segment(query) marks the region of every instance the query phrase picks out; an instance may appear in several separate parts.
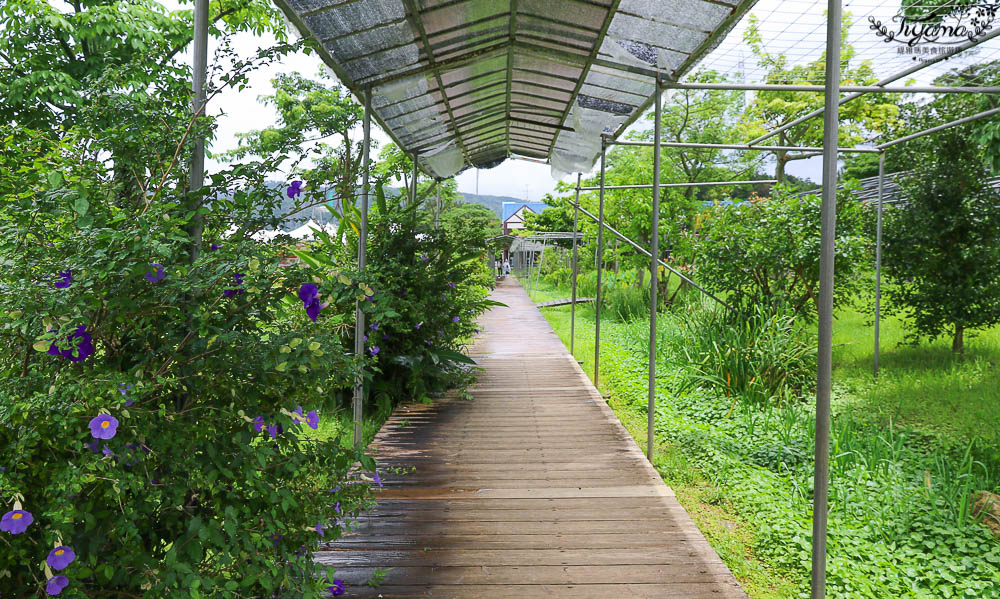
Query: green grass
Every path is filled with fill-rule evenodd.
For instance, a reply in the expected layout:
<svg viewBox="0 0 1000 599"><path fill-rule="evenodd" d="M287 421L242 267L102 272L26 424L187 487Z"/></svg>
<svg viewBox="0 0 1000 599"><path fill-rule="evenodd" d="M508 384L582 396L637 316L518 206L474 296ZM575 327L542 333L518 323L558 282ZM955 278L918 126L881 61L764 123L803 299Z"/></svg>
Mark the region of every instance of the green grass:
<svg viewBox="0 0 1000 599"><path fill-rule="evenodd" d="M888 419L946 437L998 441L1000 432L1000 372L996 369L1000 361L1000 326L967 336L965 354L958 357L952 353L949 338L916 346L902 345L906 331L900 319L893 317L883 320L880 332L880 372L877 382L872 375L874 334L870 316L849 308L838 313L834 328L834 386L857 402L857 407L875 417Z"/></svg>
<svg viewBox="0 0 1000 599"><path fill-rule="evenodd" d="M915 347L898 345L906 332L895 318L883 323L882 372L877 382L871 374L872 334L862 314L849 309L840 314L835 325L833 450L828 579L829 598L879 597L1000 597L1000 544L966 516L966 499L972 489L1000 490L999 383L994 372L1000 335L995 329L967 341L966 356L953 357L947 340ZM688 374L676 351L684 346L682 315L663 313L658 328L667 355L658 354L656 467L707 538L753 599L780 599L804 596L808 588L813 436L812 389L804 389L801 400L766 405L735 401L712 383L689 388L681 384ZM646 322L609 318L602 321L601 390L610 394L609 404L641 447L646 441ZM593 307L581 306L577 309L575 355L593 377ZM542 311L568 347L569 306ZM566 292L541 284L540 292L562 297Z"/></svg>

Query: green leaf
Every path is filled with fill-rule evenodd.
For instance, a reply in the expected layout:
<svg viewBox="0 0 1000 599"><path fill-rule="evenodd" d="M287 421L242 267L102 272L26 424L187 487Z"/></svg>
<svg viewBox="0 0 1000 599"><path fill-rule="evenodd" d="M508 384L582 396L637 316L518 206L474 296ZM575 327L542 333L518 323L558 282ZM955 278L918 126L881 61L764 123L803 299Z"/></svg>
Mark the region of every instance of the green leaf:
<svg viewBox="0 0 1000 599"><path fill-rule="evenodd" d="M82 197L78 197L73 204L73 209L78 215L82 217L86 215L90 205L88 201Z"/></svg>

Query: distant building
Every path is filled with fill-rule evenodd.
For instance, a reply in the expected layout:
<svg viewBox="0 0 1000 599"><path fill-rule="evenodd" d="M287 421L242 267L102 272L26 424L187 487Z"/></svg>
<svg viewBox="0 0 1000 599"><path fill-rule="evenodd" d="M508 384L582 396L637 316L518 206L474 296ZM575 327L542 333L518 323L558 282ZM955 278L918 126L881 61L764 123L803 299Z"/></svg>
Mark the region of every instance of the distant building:
<svg viewBox="0 0 1000 599"><path fill-rule="evenodd" d="M504 202L502 206L502 218L503 234L510 235L511 231L524 228L525 216L526 211L531 213L538 214L551 207L542 202L532 202L528 203L516 202Z"/></svg>

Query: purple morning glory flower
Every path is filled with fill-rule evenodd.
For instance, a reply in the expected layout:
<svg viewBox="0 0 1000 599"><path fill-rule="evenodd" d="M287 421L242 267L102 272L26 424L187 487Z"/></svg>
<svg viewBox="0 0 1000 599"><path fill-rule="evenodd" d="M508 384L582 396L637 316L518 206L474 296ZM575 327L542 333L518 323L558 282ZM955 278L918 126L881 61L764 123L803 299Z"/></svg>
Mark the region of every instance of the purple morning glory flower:
<svg viewBox="0 0 1000 599"><path fill-rule="evenodd" d="M306 424L311 428L315 430L318 429L318 424L319 420L317 412L315 410L311 410L306 413Z"/></svg>
<svg viewBox="0 0 1000 599"><path fill-rule="evenodd" d="M331 596L339 596L344 594L346 590L345 583L339 579L335 579L332 581L333 585L328 587L328 590Z"/></svg>
<svg viewBox="0 0 1000 599"><path fill-rule="evenodd" d="M240 286L242 285L245 274L241 273L234 273L234 281L237 288L230 288L224 290L224 296L230 298L235 297L244 293L244 290Z"/></svg>
<svg viewBox="0 0 1000 599"><path fill-rule="evenodd" d="M46 593L49 595L58 595L69 585L69 579L65 576L56 576L47 580L46 589Z"/></svg>
<svg viewBox="0 0 1000 599"><path fill-rule="evenodd" d="M214 244L214 243L210 245L210 249L213 251L215 251L221 249L223 246L220 244Z"/></svg>
<svg viewBox="0 0 1000 599"><path fill-rule="evenodd" d="M153 271L146 272L144 276L146 280L150 283L157 283L165 278L165 272L163 266L160 264L154 263L150 265L154 267Z"/></svg>
<svg viewBox="0 0 1000 599"><path fill-rule="evenodd" d="M305 283L300 288L298 294L299 299L303 302L308 317L315 323L320 311L326 304L321 305L318 298L318 289L316 285L312 283Z"/></svg>
<svg viewBox="0 0 1000 599"><path fill-rule="evenodd" d="M118 390L123 396L127 395L128 391L134 386L132 384L128 384L126 385L118 388Z"/></svg>
<svg viewBox="0 0 1000 599"><path fill-rule="evenodd" d="M262 416L258 416L253 419L253 424L254 428L257 433L261 432L265 426L265 422Z"/></svg>
<svg viewBox="0 0 1000 599"><path fill-rule="evenodd" d="M55 283L54 287L58 289L64 289L69 288L73 280L71 268L58 273L58 277L62 279L62 280Z"/></svg>
<svg viewBox="0 0 1000 599"><path fill-rule="evenodd" d="M452 320L454 323L458 323L460 320L461 319L457 316L456 316L452 318Z"/></svg>
<svg viewBox="0 0 1000 599"><path fill-rule="evenodd" d="M273 424L266 427L268 432L272 439L276 439L278 435L278 429L277 425Z"/></svg>
<svg viewBox="0 0 1000 599"><path fill-rule="evenodd" d="M134 405L134 400L126 400L125 405L125 407L130 407L133 403Z"/></svg>
<svg viewBox="0 0 1000 599"><path fill-rule="evenodd" d="M450 282L449 281L448 286L453 289L456 287L456 283L454 282Z"/></svg>
<svg viewBox="0 0 1000 599"><path fill-rule="evenodd" d="M325 535L325 528L322 523L322 521L318 521L315 527L316 532L318 533L320 537L324 537Z"/></svg>
<svg viewBox="0 0 1000 599"><path fill-rule="evenodd" d="M415 325L415 329L418 330L420 329L423 323L422 324L422 321Z"/></svg>
<svg viewBox="0 0 1000 599"><path fill-rule="evenodd" d="M113 438L116 434L118 425L118 421L115 417L105 414L100 414L91 420L89 424L92 437L96 439L103 439L105 440Z"/></svg>
<svg viewBox="0 0 1000 599"><path fill-rule="evenodd" d="M373 356L377 355L380 351L380 347L377 345L371 347L369 351L370 351Z"/></svg>
<svg viewBox="0 0 1000 599"><path fill-rule="evenodd" d="M373 476L373 481L378 485L379 489L383 489L383 484L381 479L377 471L374 471Z"/></svg>
<svg viewBox="0 0 1000 599"><path fill-rule="evenodd" d="M423 262L427 262L429 259L429 257L425 255L421 257Z"/></svg>
<svg viewBox="0 0 1000 599"><path fill-rule="evenodd" d="M33 516L30 512L23 510L13 510L4 514L0 519L0 530L12 534L19 534L24 532L33 521Z"/></svg>
<svg viewBox="0 0 1000 599"><path fill-rule="evenodd" d="M47 353L51 355L60 355L71 361L78 362L84 360L92 354L94 350L91 335L86 332L86 325L79 325L74 332L70 334L67 338L70 347L64 350L60 350L54 341L50 346ZM75 347L73 347L73 338L79 338L81 342Z"/></svg>
<svg viewBox="0 0 1000 599"><path fill-rule="evenodd" d="M109 449L106 445L102 450L101 454L108 456L113 455L113 451Z"/></svg>
<svg viewBox="0 0 1000 599"><path fill-rule="evenodd" d="M288 188L286 192L287 196L291 199L294 199L298 195L302 194L302 189L303 181L297 180L291 183Z"/></svg>
<svg viewBox="0 0 1000 599"><path fill-rule="evenodd" d="M96 454L100 453L99 444L99 440L95 439L89 443L85 443L85 446L89 448L91 452Z"/></svg>
<svg viewBox="0 0 1000 599"><path fill-rule="evenodd" d="M64 546L59 546L50 551L46 559L46 563L54 570L62 570L75 560L75 553L70 547Z"/></svg>
<svg viewBox="0 0 1000 599"><path fill-rule="evenodd" d="M334 507L335 512L339 515L340 514L342 514L342 508L341 503L339 500Z"/></svg>
<svg viewBox="0 0 1000 599"><path fill-rule="evenodd" d="M373 330L373 331L377 331L379 330L379 326L378 323L373 323L369 325L369 328Z"/></svg>
<svg viewBox="0 0 1000 599"><path fill-rule="evenodd" d="M367 341L368 340L368 336L367 335L363 335L363 341Z"/></svg>
<svg viewBox="0 0 1000 599"><path fill-rule="evenodd" d="M374 297L372 296L366 296L367 301L374 303Z"/></svg>

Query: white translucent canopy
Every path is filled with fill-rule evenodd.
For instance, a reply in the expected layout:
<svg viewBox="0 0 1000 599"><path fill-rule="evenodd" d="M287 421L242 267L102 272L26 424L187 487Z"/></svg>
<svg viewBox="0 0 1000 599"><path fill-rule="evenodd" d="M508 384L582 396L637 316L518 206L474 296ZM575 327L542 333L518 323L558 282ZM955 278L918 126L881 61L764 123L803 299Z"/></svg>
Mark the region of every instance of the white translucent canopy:
<svg viewBox="0 0 1000 599"><path fill-rule="evenodd" d="M548 160L557 174L589 170L599 153L601 133L619 134L651 104L656 77L677 81L720 41L756 0L274 0L300 35L315 42L324 61L358 97L371 90L374 117L404 151L417 155L421 168L439 178L449 177L468 166L490 168L512 155Z"/></svg>

